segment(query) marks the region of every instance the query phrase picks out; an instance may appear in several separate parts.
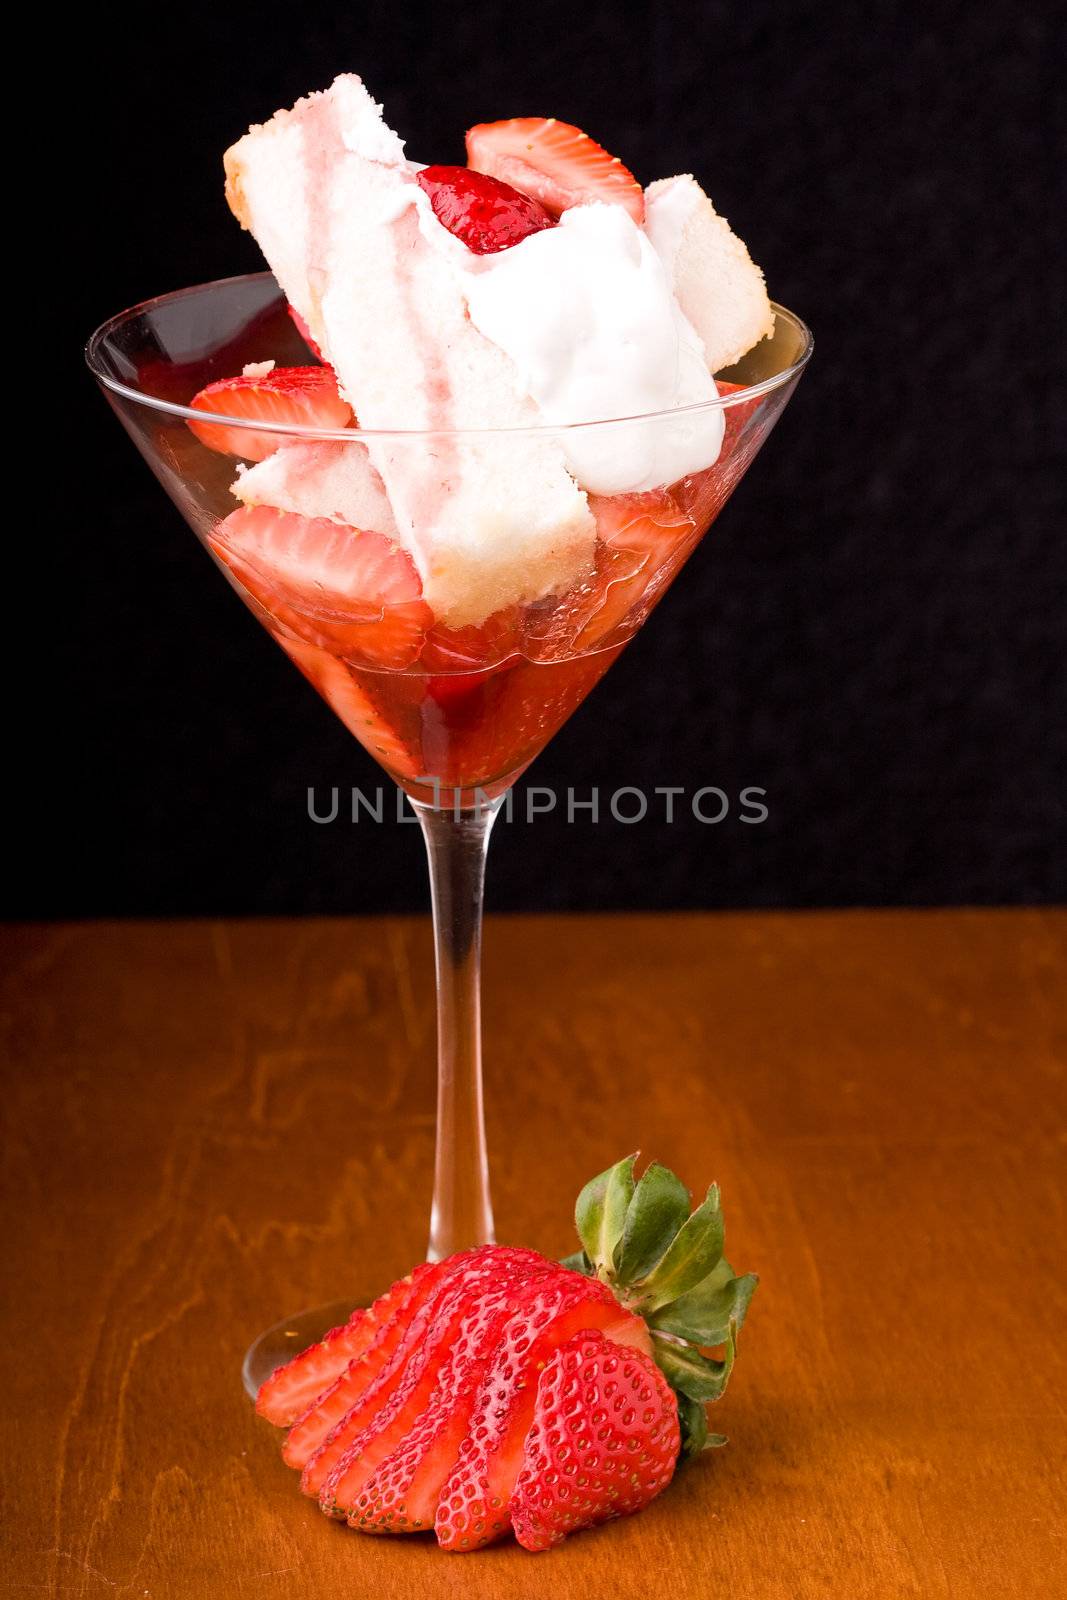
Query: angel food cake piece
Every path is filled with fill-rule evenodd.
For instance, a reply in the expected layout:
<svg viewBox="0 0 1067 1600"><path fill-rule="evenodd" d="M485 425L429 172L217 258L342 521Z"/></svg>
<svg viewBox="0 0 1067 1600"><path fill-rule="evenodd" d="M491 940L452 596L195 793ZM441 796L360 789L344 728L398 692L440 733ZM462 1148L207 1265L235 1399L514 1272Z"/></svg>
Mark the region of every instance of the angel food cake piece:
<svg viewBox="0 0 1067 1600"><path fill-rule="evenodd" d="M645 230L670 275L673 291L680 309L701 338L708 367L714 374L735 363L761 340L773 333L774 321L762 274L752 261L747 248L715 210L706 193L690 174L651 183L646 192Z"/></svg>
<svg viewBox="0 0 1067 1600"><path fill-rule="evenodd" d="M472 325L454 257L470 253L437 222L397 139L358 78L348 76L252 131L227 153L228 197L238 219L254 233L288 299L304 319L365 429L535 428L542 421L507 355ZM477 623L502 604L533 599L573 581L592 558L596 528L583 493L568 472L559 447L550 440L496 438L466 443L393 440L372 446L373 459L388 492L400 537L417 562L428 603L449 624Z"/></svg>
<svg viewBox="0 0 1067 1600"><path fill-rule="evenodd" d="M359 529L372 530L396 541L397 531L392 507L381 479L370 460L366 447L357 442L312 442L284 445L251 468L240 468L231 492L246 506L262 505L313 518L324 518Z"/></svg>
<svg viewBox="0 0 1067 1600"><path fill-rule="evenodd" d="M717 396L713 374L772 331L773 319L760 272L691 176L663 180L644 193L630 172L579 130L553 120L523 119L479 126L468 133L469 168L421 167L411 162L358 77L344 76L248 133L226 155L227 197L240 222L253 232L337 390L367 433L367 443L285 445L238 478L233 493L245 503L372 529L410 552L429 608L448 627L474 626L501 609L566 591L590 574L610 501L657 490L714 464L724 440L723 412L699 404ZM547 433L572 423L655 416L621 427Z"/></svg>

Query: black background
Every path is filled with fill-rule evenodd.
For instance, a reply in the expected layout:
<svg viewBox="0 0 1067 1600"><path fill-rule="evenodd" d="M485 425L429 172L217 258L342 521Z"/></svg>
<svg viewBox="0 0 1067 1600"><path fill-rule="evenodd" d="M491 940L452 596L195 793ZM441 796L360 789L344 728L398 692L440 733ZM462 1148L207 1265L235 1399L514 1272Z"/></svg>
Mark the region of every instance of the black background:
<svg viewBox="0 0 1067 1600"><path fill-rule="evenodd" d="M386 909L425 903L416 829L310 823L306 788L377 784L375 769L222 582L79 369L78 345L105 315L154 293L259 265L221 198L220 153L245 127L345 69L360 72L419 160L458 161L467 124L521 113L575 120L630 164L642 180L693 169L764 267L772 293L812 323L817 355L781 425L706 545L610 677L537 762L529 782L609 793L620 785L763 786L771 813L767 824L567 824L557 817L497 830L489 900L495 908L1036 902L1063 896L1065 527L1055 474L1054 339L1054 179L1052 14L1020 4L909 7L781 2L577 6L542 0L532 6L146 6L84 15L75 48L56 236L69 263L58 319L66 428L49 467L57 486L46 651L32 606L34 685L41 688L17 844L27 883L8 912L29 916Z"/></svg>

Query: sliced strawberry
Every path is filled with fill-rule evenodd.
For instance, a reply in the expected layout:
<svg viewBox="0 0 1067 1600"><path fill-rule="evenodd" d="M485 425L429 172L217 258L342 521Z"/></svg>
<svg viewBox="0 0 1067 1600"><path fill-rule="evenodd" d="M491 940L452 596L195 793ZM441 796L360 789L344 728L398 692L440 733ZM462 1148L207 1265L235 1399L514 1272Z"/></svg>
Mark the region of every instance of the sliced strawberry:
<svg viewBox="0 0 1067 1600"><path fill-rule="evenodd" d="M456 1336L436 1374L431 1399L396 1447L367 1479L347 1520L367 1532L411 1532L432 1527L444 1484L452 1472L469 1431L472 1410L488 1366L494 1360L508 1324L514 1321L520 1297L530 1283L543 1280L556 1269L546 1267L536 1273L523 1263L518 1282L508 1275L481 1288L465 1311Z"/></svg>
<svg viewBox="0 0 1067 1600"><path fill-rule="evenodd" d="M282 427L338 430L353 424L352 407L341 397L333 371L325 366L276 368L260 375L243 375L212 383L198 393L190 403L195 410L231 418L275 424ZM190 421L190 428L203 444L214 451L252 461L261 461L288 441L285 432L259 432L252 428Z"/></svg>
<svg viewBox="0 0 1067 1600"><path fill-rule="evenodd" d="M432 1399L452 1345L459 1339L466 1320L477 1314L483 1295L496 1295L529 1274L540 1275L545 1271L544 1259L532 1252L486 1247L451 1259L456 1265L416 1316L390 1363L304 1469L301 1485L305 1493L319 1492L320 1507L328 1516L350 1515L363 1485L404 1439Z"/></svg>
<svg viewBox="0 0 1067 1600"><path fill-rule="evenodd" d="M495 613L477 626L470 625L460 628L449 628L437 622L427 634L420 659L422 665L428 674L444 676L474 674L479 676L500 668L522 651L523 642L523 610L518 606L509 606Z"/></svg>
<svg viewBox="0 0 1067 1600"><path fill-rule="evenodd" d="M634 634L725 503L755 452L751 421L761 403L757 400L725 407L725 435L718 460L705 471L686 477L672 487L637 493L587 497L598 527L595 574L569 594L530 608L526 629L531 656L540 661L563 660L574 654L623 642ZM716 385L723 396L738 392L742 386L721 381Z"/></svg>
<svg viewBox="0 0 1067 1600"><path fill-rule="evenodd" d="M494 794L496 780L512 779L536 752L524 753L538 743L537 720L546 708L534 698L528 704L515 684L525 664L515 660L493 671L460 676L430 678L422 715L421 745L426 771L436 773L442 785L441 804L450 805L456 797L448 791L481 789Z"/></svg>
<svg viewBox="0 0 1067 1600"><path fill-rule="evenodd" d="M589 497L590 508L596 518L598 538L594 576L564 597L555 597L541 606L532 608L527 623L530 654L539 661L561 661L580 653L623 642L633 635L655 598L678 569L695 540L694 521L671 490L659 489L645 493Z"/></svg>
<svg viewBox="0 0 1067 1600"><path fill-rule="evenodd" d="M368 1348L382 1327L399 1313L420 1279L430 1269L424 1264L396 1283L369 1307L355 1309L346 1323L328 1332L318 1344L313 1345L276 1370L259 1389L255 1408L259 1414L278 1426L288 1426L310 1406L350 1363Z"/></svg>
<svg viewBox="0 0 1067 1600"><path fill-rule="evenodd" d="M437 623L427 635L419 662L429 675L428 692L449 716L463 717L465 709L474 705L479 687L491 676L506 669L523 650L523 611L517 604L496 612L480 625L453 629Z"/></svg>
<svg viewBox="0 0 1067 1600"><path fill-rule="evenodd" d="M712 466L683 480L676 488L677 495L702 533L706 531L726 504L754 457L764 434L757 421L763 400L757 397L725 407L725 433L719 457ZM716 380L720 395L739 393L744 386Z"/></svg>
<svg viewBox="0 0 1067 1600"><path fill-rule="evenodd" d="M507 1507L523 1463L524 1442L533 1420L539 1373L580 1329L599 1329L646 1352L651 1346L643 1320L622 1308L606 1284L560 1269L537 1280L530 1280L514 1294L514 1313L500 1333L494 1358L486 1370L471 1412L467 1445L441 1491L435 1525L439 1543L446 1549L474 1549L499 1537L507 1531Z"/></svg>
<svg viewBox="0 0 1067 1600"><path fill-rule="evenodd" d="M399 779L412 779L420 775L421 764L400 735L386 719L385 714L372 695L355 680L352 669L322 648L292 637L273 625L269 631L346 727L388 772Z"/></svg>
<svg viewBox="0 0 1067 1600"><path fill-rule="evenodd" d="M517 605L496 612L481 624L452 630L438 623L428 634L419 663L428 672L427 697L422 709L422 746L426 770L436 772L447 784L461 748L482 738L506 694L503 684L511 670L520 666L524 644L524 611ZM507 731L497 728L503 739L516 733L514 725Z"/></svg>
<svg viewBox="0 0 1067 1600"><path fill-rule="evenodd" d="M419 170L415 180L429 197L435 215L444 227L476 254L496 253L512 246L534 233L555 226L555 219L539 202L496 178L466 167L435 165Z"/></svg>
<svg viewBox="0 0 1067 1600"><path fill-rule="evenodd" d="M721 1396L734 1364L739 1333L757 1279L735 1276L724 1256L721 1208L715 1184L689 1216L690 1195L676 1175L653 1163L637 1181L631 1155L590 1180L579 1197L575 1215L583 1245L576 1271L529 1250L480 1246L421 1269L375 1305L375 1337L292 1427L285 1453L290 1461L307 1457L301 1485L327 1513L372 1533L434 1530L443 1548L471 1552L513 1530L530 1550L547 1549L571 1532L642 1508L670 1482L679 1454L696 1455L709 1441L704 1404ZM304 1358L308 1379L321 1377L321 1346Z"/></svg>
<svg viewBox="0 0 1067 1600"><path fill-rule="evenodd" d="M658 595L668 585L697 540L695 525L672 492L663 488L639 494L589 498L602 547L598 553L598 580L604 584L601 601L575 638L577 649L600 647L622 623L628 636L637 630Z"/></svg>
<svg viewBox="0 0 1067 1600"><path fill-rule="evenodd" d="M520 118L475 126L468 131L466 141L469 167L497 178L541 203L555 217L574 205L601 200L623 206L638 224L644 219L644 196L640 185L627 168L577 127L554 119Z"/></svg>
<svg viewBox="0 0 1067 1600"><path fill-rule="evenodd" d="M381 534L347 527L325 518L309 518L263 505L238 509L218 525L209 539L212 548L250 593L287 630L310 643L327 647L361 665L401 670L417 659L433 615L421 597L421 582L410 556Z"/></svg>
<svg viewBox="0 0 1067 1600"><path fill-rule="evenodd" d="M374 1472L401 1443L432 1400L443 1361L461 1335L467 1319L478 1315L483 1292L494 1297L531 1274L539 1275L545 1272L545 1260L534 1252L486 1247L460 1257L462 1264L441 1286L438 1294L421 1307L391 1365L306 1466L301 1483L307 1493L320 1481L319 1505L330 1516L348 1516L357 1508L358 1496ZM332 1463L324 1479L322 1475L324 1457Z"/></svg>
<svg viewBox="0 0 1067 1600"><path fill-rule="evenodd" d="M716 387L720 396L730 396L741 393L745 390L745 385L722 379L715 379ZM729 432L729 421L732 414L741 417L750 415L752 411L759 403L759 399L727 407L727 423Z"/></svg>
<svg viewBox="0 0 1067 1600"><path fill-rule="evenodd" d="M305 1493L317 1495L354 1440L389 1399L403 1375L405 1364L434 1324L442 1305L454 1300L457 1286L470 1274L477 1281L483 1265L484 1250L459 1253L434 1266L433 1273L423 1279L402 1316L393 1319L362 1359L352 1365L291 1430L282 1454L290 1465L303 1468L302 1487Z"/></svg>
<svg viewBox="0 0 1067 1600"><path fill-rule="evenodd" d="M668 1383L652 1359L637 1349L625 1349L598 1332L583 1332L561 1347L546 1365L538 1381L532 1425L524 1445L522 1466L507 1508L519 1543L533 1552L550 1548L574 1531L641 1510L664 1489L673 1477L681 1445L676 1401Z"/></svg>
<svg viewBox="0 0 1067 1600"><path fill-rule="evenodd" d="M590 496L590 505L595 515L599 540L613 550L629 550L645 558L647 567L654 571L670 560L693 534L693 524L669 489L656 489L648 492L607 496Z"/></svg>
<svg viewBox="0 0 1067 1600"><path fill-rule="evenodd" d="M305 1466L388 1367L423 1305L432 1297L441 1281L452 1269L448 1261L427 1265L400 1309L388 1322L382 1323L369 1347L341 1371L330 1386L311 1402L292 1427L283 1448L283 1457L289 1465L299 1470Z"/></svg>
<svg viewBox="0 0 1067 1600"><path fill-rule="evenodd" d="M290 303L287 307L288 313L305 343L309 349L321 363L325 360L319 347L313 337L306 321Z"/></svg>

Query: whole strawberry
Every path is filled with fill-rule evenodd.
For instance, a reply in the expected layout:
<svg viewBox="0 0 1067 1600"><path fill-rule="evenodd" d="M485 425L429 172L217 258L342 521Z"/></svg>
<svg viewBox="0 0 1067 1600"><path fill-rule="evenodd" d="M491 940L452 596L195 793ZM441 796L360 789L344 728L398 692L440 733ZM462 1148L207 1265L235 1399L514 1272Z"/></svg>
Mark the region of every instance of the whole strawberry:
<svg viewBox="0 0 1067 1600"><path fill-rule="evenodd" d="M690 1194L672 1172L653 1162L636 1182L630 1156L594 1179L582 1190L575 1213L583 1249L561 1265L529 1250L487 1245L418 1267L371 1306L273 1374L257 1397L259 1414L290 1430L282 1453L324 1512L372 1534L434 1530L442 1548L469 1552L513 1532L528 1550L546 1550L574 1531L641 1509L670 1482L679 1459L724 1440L708 1434L705 1406L725 1389L755 1277L736 1277L723 1256L723 1225L716 1188L690 1216Z"/></svg>

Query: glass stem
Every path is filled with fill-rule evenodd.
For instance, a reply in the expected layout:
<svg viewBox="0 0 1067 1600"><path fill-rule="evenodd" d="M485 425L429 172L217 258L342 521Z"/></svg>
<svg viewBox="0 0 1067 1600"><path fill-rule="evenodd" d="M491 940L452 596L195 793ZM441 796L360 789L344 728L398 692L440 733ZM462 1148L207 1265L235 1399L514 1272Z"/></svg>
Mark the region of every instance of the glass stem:
<svg viewBox="0 0 1067 1600"><path fill-rule="evenodd" d="M480 978L485 858L492 827L503 799L461 811L414 802L424 834L430 868L436 960L438 1075L435 1175L427 1259L433 1261L459 1250L495 1241L484 1123L481 1055Z"/></svg>

